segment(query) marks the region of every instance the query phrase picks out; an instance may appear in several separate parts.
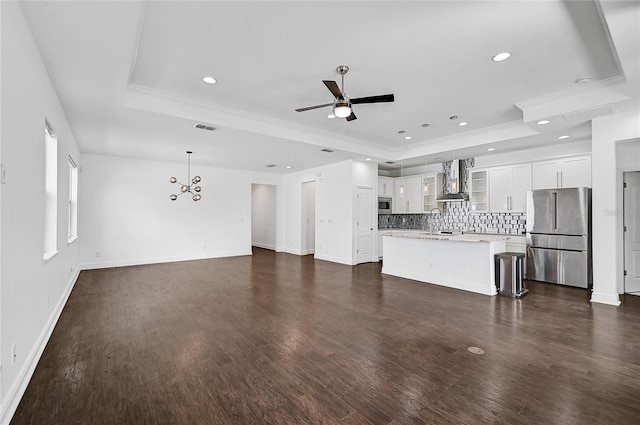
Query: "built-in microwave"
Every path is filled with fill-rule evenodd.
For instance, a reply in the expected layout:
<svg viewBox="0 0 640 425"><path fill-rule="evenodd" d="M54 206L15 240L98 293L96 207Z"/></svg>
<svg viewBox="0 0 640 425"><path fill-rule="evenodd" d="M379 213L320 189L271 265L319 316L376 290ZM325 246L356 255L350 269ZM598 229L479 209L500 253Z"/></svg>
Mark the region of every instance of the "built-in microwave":
<svg viewBox="0 0 640 425"><path fill-rule="evenodd" d="M391 198L383 197L379 197L378 200L378 213L381 214L391 214L392 206L392 200Z"/></svg>

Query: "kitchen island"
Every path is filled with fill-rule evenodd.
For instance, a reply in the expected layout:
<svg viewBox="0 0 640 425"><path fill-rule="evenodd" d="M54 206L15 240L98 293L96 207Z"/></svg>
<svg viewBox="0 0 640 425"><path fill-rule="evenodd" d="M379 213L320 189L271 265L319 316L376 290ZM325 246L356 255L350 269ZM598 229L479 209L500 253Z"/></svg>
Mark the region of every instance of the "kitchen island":
<svg viewBox="0 0 640 425"><path fill-rule="evenodd" d="M461 289L487 295L496 295L494 264L494 254L506 252L507 235L464 234L458 235L441 235L424 232L396 232L381 233L384 239L383 246L383 262L382 273L438 285Z"/></svg>

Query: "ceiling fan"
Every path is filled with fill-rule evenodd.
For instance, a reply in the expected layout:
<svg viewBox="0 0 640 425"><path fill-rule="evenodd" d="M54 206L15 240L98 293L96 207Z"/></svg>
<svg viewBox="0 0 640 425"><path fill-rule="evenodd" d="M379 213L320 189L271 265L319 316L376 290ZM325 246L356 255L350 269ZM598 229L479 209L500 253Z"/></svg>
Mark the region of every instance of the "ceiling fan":
<svg viewBox="0 0 640 425"><path fill-rule="evenodd" d="M349 67L345 65L340 65L335 69L341 76L341 89L335 81L323 80L323 82L335 98L334 102L325 104L296 109L297 112L301 112L325 107L329 106L333 106L334 113L335 117L346 118L347 122L357 119L352 109L352 105L368 103L375 103L394 102L394 94L381 95L349 99L344 90L344 75L349 71Z"/></svg>

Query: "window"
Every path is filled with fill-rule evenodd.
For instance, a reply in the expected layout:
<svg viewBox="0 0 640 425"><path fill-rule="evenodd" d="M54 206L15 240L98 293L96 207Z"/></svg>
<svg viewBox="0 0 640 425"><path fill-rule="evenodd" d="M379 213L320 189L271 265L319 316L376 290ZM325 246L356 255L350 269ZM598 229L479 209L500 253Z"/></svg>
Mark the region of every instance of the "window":
<svg viewBox="0 0 640 425"><path fill-rule="evenodd" d="M45 123L45 141L44 145L45 159L45 198L44 221L44 259L47 260L52 257L57 253L57 161L57 139L49 126Z"/></svg>
<svg viewBox="0 0 640 425"><path fill-rule="evenodd" d="M73 158L69 155L68 162L69 194L68 195L68 230L67 235L69 244L78 238L77 223L77 200L78 178L78 168Z"/></svg>

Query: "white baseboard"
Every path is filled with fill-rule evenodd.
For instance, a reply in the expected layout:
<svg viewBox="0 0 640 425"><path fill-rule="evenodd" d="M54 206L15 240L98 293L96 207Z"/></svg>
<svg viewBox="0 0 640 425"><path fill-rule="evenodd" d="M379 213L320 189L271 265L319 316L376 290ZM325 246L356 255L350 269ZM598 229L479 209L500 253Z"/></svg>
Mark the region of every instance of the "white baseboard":
<svg viewBox="0 0 640 425"><path fill-rule="evenodd" d="M218 253L211 253L200 255L177 256L169 257L147 258L128 260L116 260L81 264L81 270L85 270L107 268L122 267L140 265L154 264L175 262L208 259L239 256L252 255L251 249L245 251L241 251Z"/></svg>
<svg viewBox="0 0 640 425"><path fill-rule="evenodd" d="M344 258L329 256L324 255L320 254L315 254L314 258L318 260L328 261L331 262L343 264L351 266L355 264L352 258Z"/></svg>
<svg viewBox="0 0 640 425"><path fill-rule="evenodd" d="M621 304L620 299L618 294L608 294L598 293L594 291L592 294L590 302L592 302L611 305L615 306L619 306Z"/></svg>
<svg viewBox="0 0 640 425"><path fill-rule="evenodd" d="M37 339L17 377L9 389L0 409L2 413L0 420L0 424L4 425L9 424L15 412L41 357L74 286L78 278L81 269L78 267L73 274L68 283L66 288L52 312L45 326Z"/></svg>
<svg viewBox="0 0 640 425"><path fill-rule="evenodd" d="M276 251L276 245L257 243L259 242L252 242L252 246L254 246L260 248Z"/></svg>

